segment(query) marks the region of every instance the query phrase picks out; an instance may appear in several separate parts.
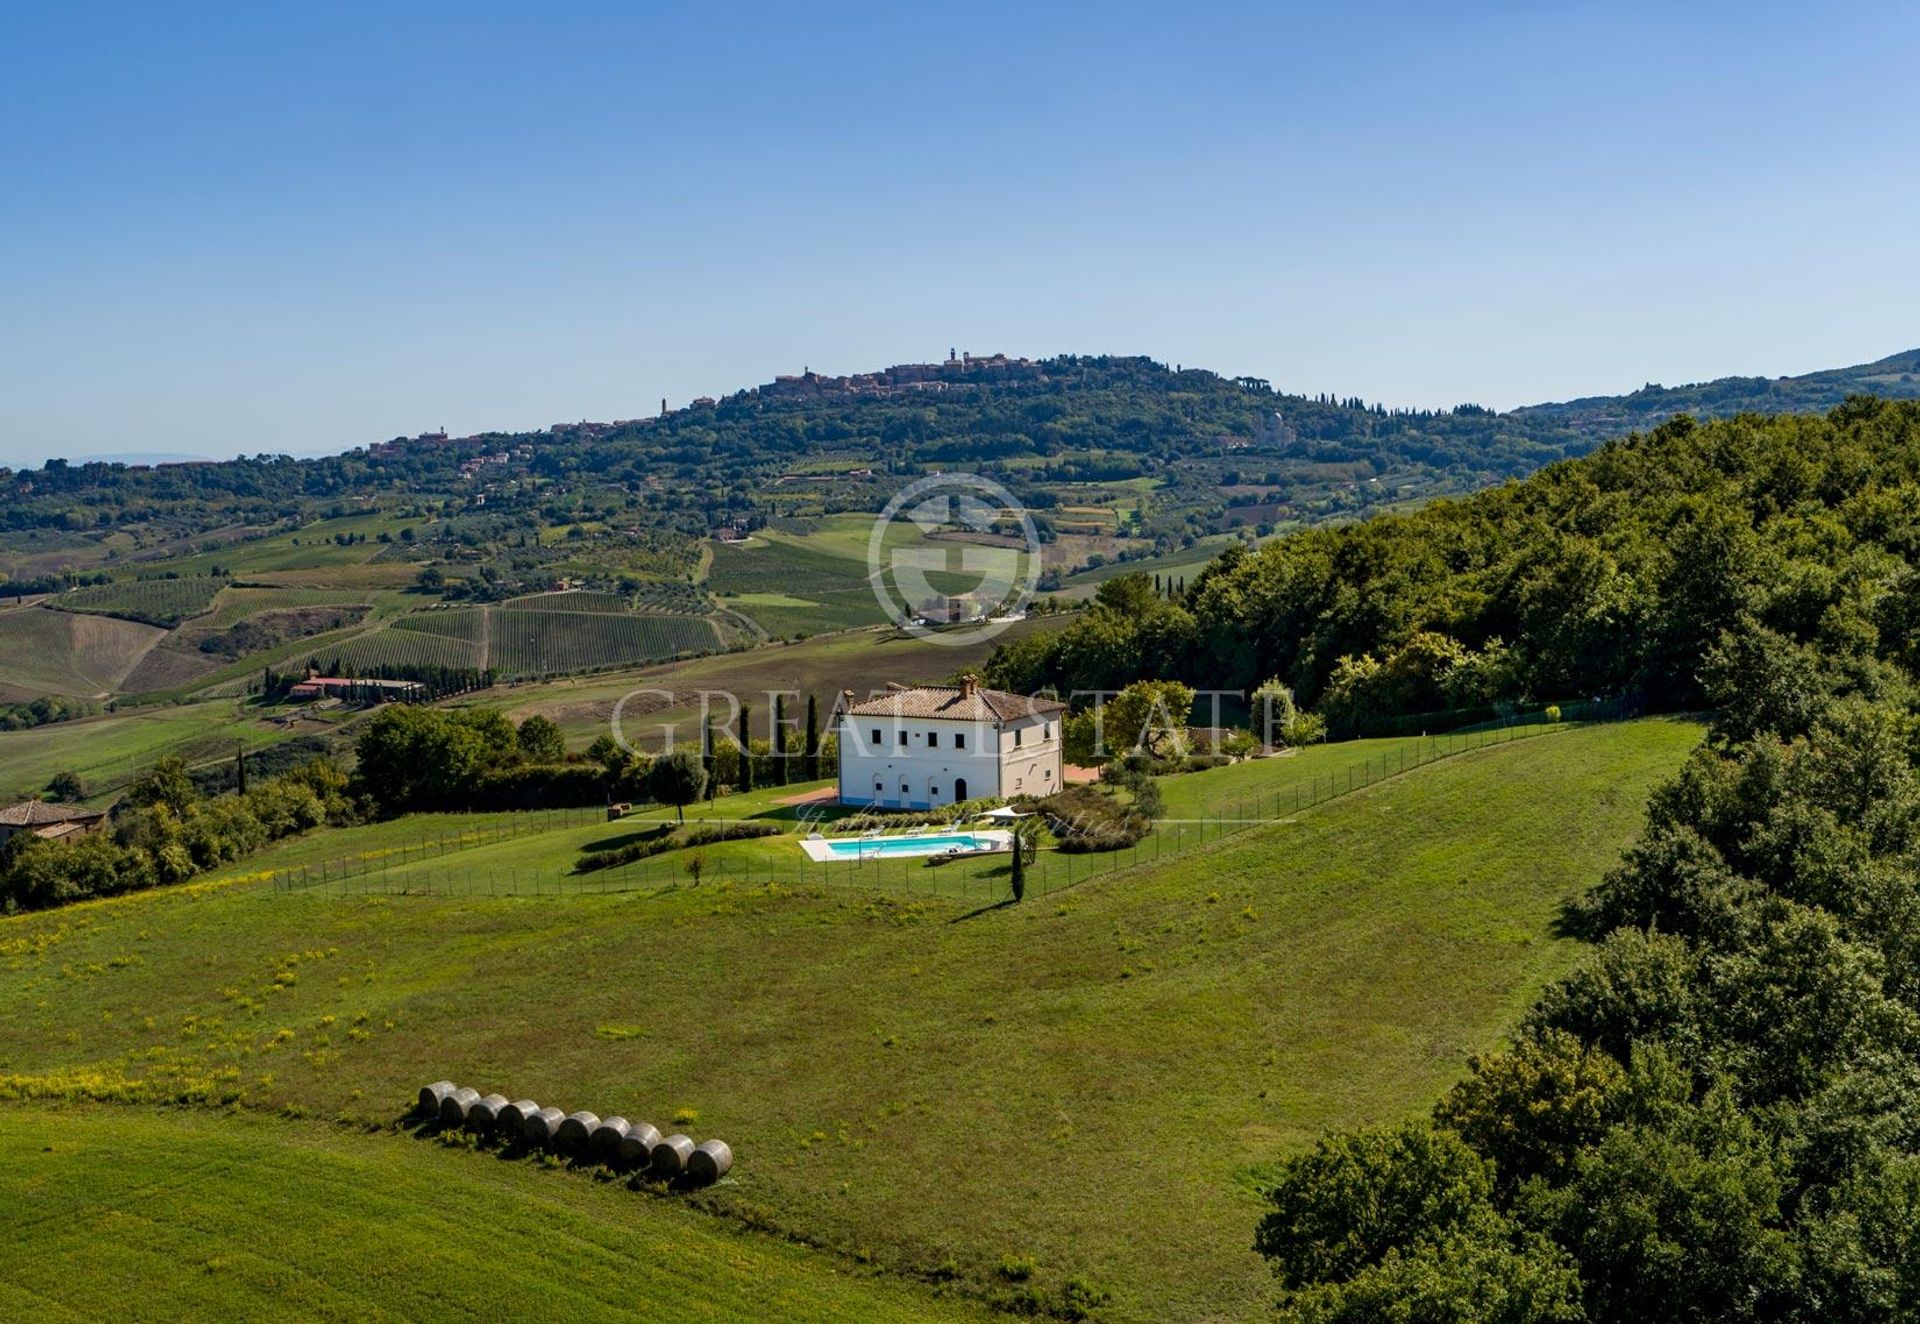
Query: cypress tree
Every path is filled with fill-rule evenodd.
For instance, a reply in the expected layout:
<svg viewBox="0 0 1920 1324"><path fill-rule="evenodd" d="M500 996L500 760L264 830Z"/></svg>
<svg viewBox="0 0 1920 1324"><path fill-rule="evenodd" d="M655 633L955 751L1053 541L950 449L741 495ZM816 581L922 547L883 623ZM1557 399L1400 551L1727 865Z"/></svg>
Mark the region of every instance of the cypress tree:
<svg viewBox="0 0 1920 1324"><path fill-rule="evenodd" d="M817 713L817 702L815 696L809 694L807 704L804 757L803 767L805 779L812 780L819 776L819 754L820 746Z"/></svg>
<svg viewBox="0 0 1920 1324"><path fill-rule="evenodd" d="M742 793L749 792L754 788L754 777L752 765L750 707L742 703L740 719L739 760L739 789Z"/></svg>
<svg viewBox="0 0 1920 1324"><path fill-rule="evenodd" d="M701 757L702 766L706 780L706 797L711 803L715 792L715 773L716 767L713 748L713 720L710 710L703 717Z"/></svg>
<svg viewBox="0 0 1920 1324"><path fill-rule="evenodd" d="M244 745L237 745L235 764L236 788L239 794L244 795L248 789L247 780L246 755Z"/></svg>
<svg viewBox="0 0 1920 1324"><path fill-rule="evenodd" d="M776 694L774 701L774 721L770 744L774 759L774 772L776 783L783 786L788 784L790 771L786 755L786 747L784 709L784 694Z"/></svg>

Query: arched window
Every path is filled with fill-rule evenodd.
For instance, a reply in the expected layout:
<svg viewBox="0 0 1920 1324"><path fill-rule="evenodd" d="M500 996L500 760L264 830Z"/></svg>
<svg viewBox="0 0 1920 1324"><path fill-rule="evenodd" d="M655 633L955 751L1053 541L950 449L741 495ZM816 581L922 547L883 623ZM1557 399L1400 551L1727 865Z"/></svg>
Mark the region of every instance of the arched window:
<svg viewBox="0 0 1920 1324"><path fill-rule="evenodd" d="M954 784L954 798L956 802L964 801L968 798L967 789L967 781L963 778L957 778Z"/></svg>

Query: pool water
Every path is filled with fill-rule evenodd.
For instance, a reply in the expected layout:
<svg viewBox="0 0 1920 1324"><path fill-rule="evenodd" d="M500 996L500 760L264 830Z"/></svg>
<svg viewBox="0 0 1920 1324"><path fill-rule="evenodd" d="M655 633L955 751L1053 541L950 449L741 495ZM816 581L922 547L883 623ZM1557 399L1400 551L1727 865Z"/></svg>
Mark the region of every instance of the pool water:
<svg viewBox="0 0 1920 1324"><path fill-rule="evenodd" d="M973 834L953 834L882 838L837 840L825 843L828 857L837 859L888 858L937 854L956 847L964 849L987 849L997 844L993 839Z"/></svg>

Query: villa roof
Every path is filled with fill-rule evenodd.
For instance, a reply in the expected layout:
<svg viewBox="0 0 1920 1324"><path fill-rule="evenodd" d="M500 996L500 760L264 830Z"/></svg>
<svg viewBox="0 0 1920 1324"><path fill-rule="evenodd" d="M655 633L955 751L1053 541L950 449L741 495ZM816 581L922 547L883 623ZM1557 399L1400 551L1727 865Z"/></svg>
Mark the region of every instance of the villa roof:
<svg viewBox="0 0 1920 1324"><path fill-rule="evenodd" d="M89 822L104 817L104 811L51 804L37 799L32 799L0 809L0 826L21 827L36 827L52 824Z"/></svg>
<svg viewBox="0 0 1920 1324"><path fill-rule="evenodd" d="M924 686L901 687L861 702L848 701L845 710L851 716L881 716L966 721L1008 721L1031 717L1052 716L1066 711L1066 705L1053 700L972 686Z"/></svg>

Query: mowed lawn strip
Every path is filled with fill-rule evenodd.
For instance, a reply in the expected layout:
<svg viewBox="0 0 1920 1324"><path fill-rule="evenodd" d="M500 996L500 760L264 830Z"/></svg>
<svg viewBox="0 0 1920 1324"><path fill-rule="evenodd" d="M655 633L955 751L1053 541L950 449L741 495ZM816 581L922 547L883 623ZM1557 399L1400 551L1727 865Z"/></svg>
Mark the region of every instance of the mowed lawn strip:
<svg viewBox="0 0 1920 1324"><path fill-rule="evenodd" d="M0 1111L0 1205L15 1212L0 1248L0 1312L15 1319L285 1319L338 1320L456 1318L616 1320L964 1321L984 1318L977 1306L848 1271L832 1259L772 1238L737 1231L663 1197L394 1135L366 1135L336 1126L242 1115L98 1108L32 1112L17 1106Z"/></svg>
<svg viewBox="0 0 1920 1324"><path fill-rule="evenodd" d="M1578 729L1452 758L1207 847L1027 904L977 911L949 901L809 888L714 886L609 896L350 899L217 887L0 921L0 1094L224 1098L376 1121L393 1119L422 1081L442 1077L564 1106L642 1118L734 1142L737 1180L697 1202L921 1274L946 1263L990 1291L1003 1255L1032 1255L1046 1292L1080 1275L1114 1292L1110 1319L1242 1318L1259 1314L1273 1284L1250 1245L1263 1167L1329 1128L1418 1114L1462 1071L1466 1054L1494 1047L1540 986L1575 960L1578 946L1550 936L1559 905L1597 879L1639 827L1647 788L1679 765L1699 728L1664 719Z"/></svg>

